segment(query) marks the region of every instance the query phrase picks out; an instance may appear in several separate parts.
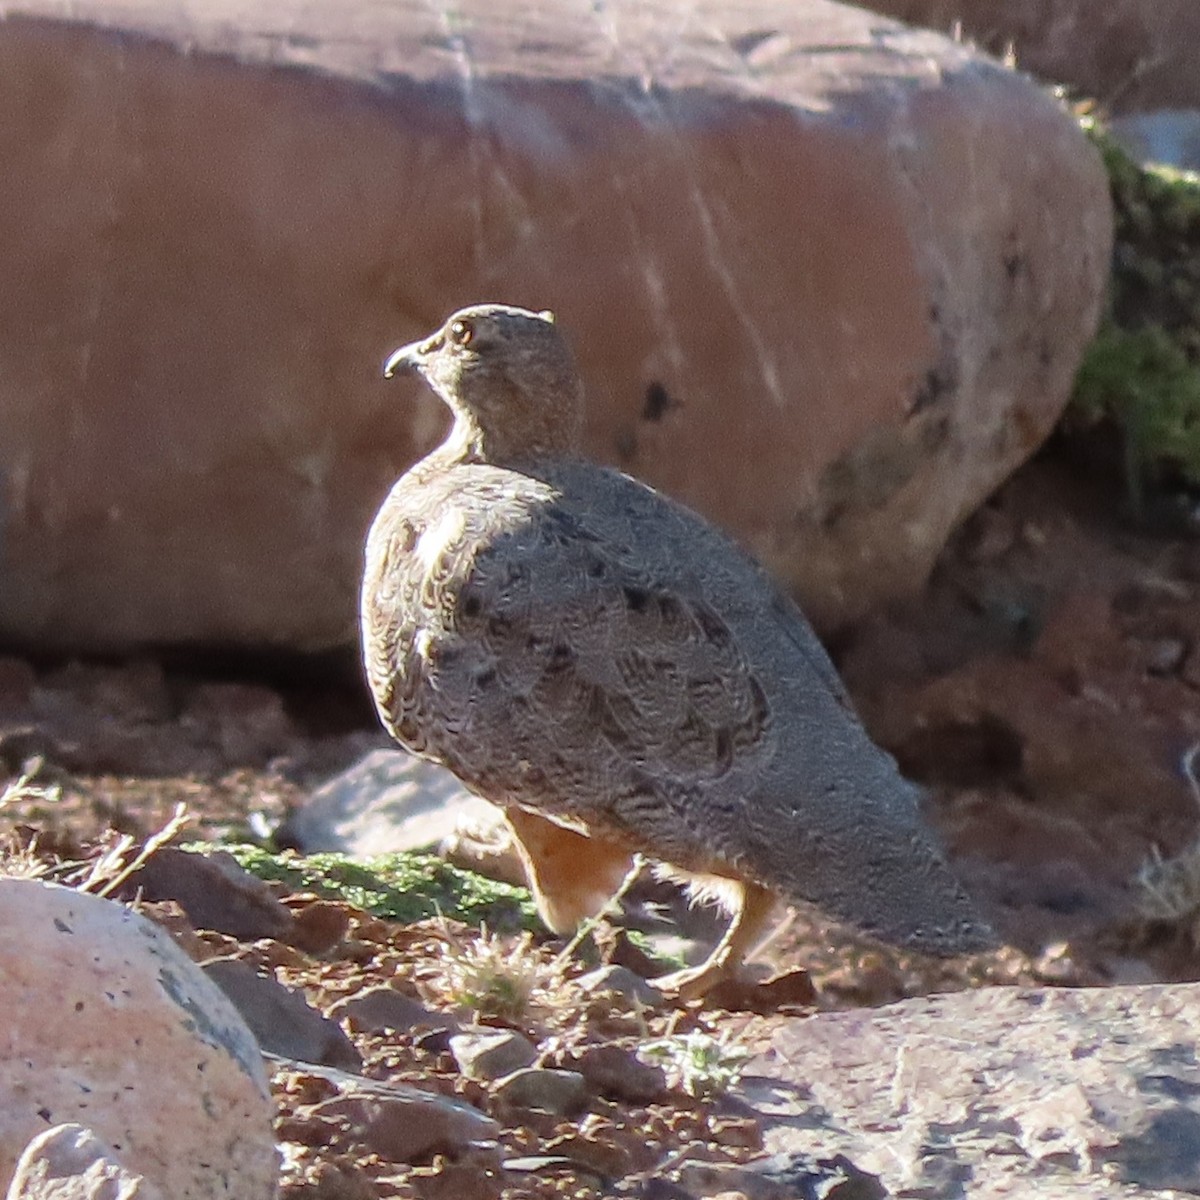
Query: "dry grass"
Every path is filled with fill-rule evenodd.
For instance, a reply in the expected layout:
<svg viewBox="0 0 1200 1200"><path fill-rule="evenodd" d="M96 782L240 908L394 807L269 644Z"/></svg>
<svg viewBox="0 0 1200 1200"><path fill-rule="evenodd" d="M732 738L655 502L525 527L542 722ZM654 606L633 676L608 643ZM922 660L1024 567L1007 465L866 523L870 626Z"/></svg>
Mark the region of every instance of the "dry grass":
<svg viewBox="0 0 1200 1200"><path fill-rule="evenodd" d="M140 845L130 835L122 835L105 847L99 857L86 864L86 871L74 885L78 890L102 897L109 897L162 846L173 840L193 819L183 802L177 804L173 815L160 831L150 836Z"/></svg>
<svg viewBox="0 0 1200 1200"><path fill-rule="evenodd" d="M24 844L13 833L0 839L0 877L31 879L45 878L52 872L52 866L39 853L35 838ZM37 784L31 774L23 774L5 786L0 796L0 812L10 805L21 804L31 801L52 804L58 799L60 789Z"/></svg>
<svg viewBox="0 0 1200 1200"><path fill-rule="evenodd" d="M1156 847L1135 876L1137 916L1143 923L1164 924L1177 928L1193 949L1200 949L1200 837L1173 856L1164 857ZM1182 758L1181 767L1200 813L1200 784L1195 773L1195 763L1200 751L1200 742L1191 746Z"/></svg>
<svg viewBox="0 0 1200 1200"><path fill-rule="evenodd" d="M533 945L532 934L525 933L515 940L490 933L484 926L477 936L464 941L448 937L442 946L433 980L436 988L454 1006L470 1010L477 1018L516 1022L525 1021L534 1007L552 1003L554 994L563 988L563 976L557 960L548 958Z"/></svg>
<svg viewBox="0 0 1200 1200"><path fill-rule="evenodd" d="M96 857L83 861L64 861L51 858L40 850L36 834L26 842L13 833L0 841L0 877L53 880L100 897L109 897L159 848L174 839L192 820L185 804L180 803L163 828L140 843L129 835L114 835L111 841L102 844ZM52 806L60 800L61 790L57 785L40 784L33 773L26 773L5 786L0 796L0 813L8 806L33 802L43 806Z"/></svg>

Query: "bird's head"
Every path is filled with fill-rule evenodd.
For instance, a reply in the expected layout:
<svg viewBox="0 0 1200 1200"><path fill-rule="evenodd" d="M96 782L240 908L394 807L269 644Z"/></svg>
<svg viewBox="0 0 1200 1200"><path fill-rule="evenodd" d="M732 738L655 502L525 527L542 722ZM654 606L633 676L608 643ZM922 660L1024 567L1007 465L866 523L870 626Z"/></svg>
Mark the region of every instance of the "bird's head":
<svg viewBox="0 0 1200 1200"><path fill-rule="evenodd" d="M496 304L467 307L451 315L435 334L396 350L385 362L384 375L389 378L402 373L418 373L453 411L456 426L449 440L461 453L492 462L510 462L546 454L573 454L578 450L583 418L582 387L571 352L556 325L553 314Z"/></svg>

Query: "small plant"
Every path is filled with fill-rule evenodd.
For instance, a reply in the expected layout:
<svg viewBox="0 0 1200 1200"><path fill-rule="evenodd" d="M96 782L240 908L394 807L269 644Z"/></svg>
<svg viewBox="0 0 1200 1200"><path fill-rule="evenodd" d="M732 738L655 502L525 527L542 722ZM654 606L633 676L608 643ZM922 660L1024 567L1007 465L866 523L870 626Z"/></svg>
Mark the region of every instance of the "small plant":
<svg viewBox="0 0 1200 1200"><path fill-rule="evenodd" d="M0 839L0 877L31 879L43 878L51 874L52 866L38 855L36 839L23 846L14 835ZM5 786L0 795L0 811L10 804L24 803L31 800L51 804L58 801L60 793L58 788L38 785L29 774L24 774Z"/></svg>
<svg viewBox="0 0 1200 1200"><path fill-rule="evenodd" d="M725 1035L716 1036L700 1031L692 1031L686 1034L677 1034L648 1043L637 1052L644 1061L657 1064L664 1069L669 1084L683 1089L688 1095L703 1099L713 1098L724 1093L738 1081L749 1055L745 1048L731 1043Z"/></svg>
<svg viewBox="0 0 1200 1200"><path fill-rule="evenodd" d="M1138 915L1146 922L1163 923L1180 928L1193 949L1200 949L1200 843L1192 843L1178 854L1165 858L1156 847L1139 870L1135 880L1139 893L1137 900Z"/></svg>
<svg viewBox="0 0 1200 1200"><path fill-rule="evenodd" d="M85 861L53 861L41 855L35 838L23 846L11 839L0 841L0 875L23 878L51 879L81 891L104 897L110 896L154 854L157 849L173 840L190 821L191 817L185 804L180 803L165 827L139 844L132 836L112 833L102 847L100 855ZM35 801L46 804L56 803L61 795L59 787L39 785L31 775L25 774L5 787L0 796L0 811L9 804Z"/></svg>
<svg viewBox="0 0 1200 1200"><path fill-rule="evenodd" d="M31 770L5 785L0 795L0 811L9 805L34 800L50 805L58 802L61 796L61 789L56 786L38 784L35 779L34 774Z"/></svg>
<svg viewBox="0 0 1200 1200"><path fill-rule="evenodd" d="M1161 490L1180 484L1186 490L1200 489L1200 175L1134 162L1093 118L1085 116L1081 125L1099 149L1107 169L1115 219L1113 259L1106 316L1081 365L1064 431L1067 437L1102 423L1113 427L1121 440L1125 479L1133 510L1143 510L1145 489Z"/></svg>
<svg viewBox="0 0 1200 1200"><path fill-rule="evenodd" d="M525 1017L535 997L548 992L561 982L561 974L555 964L544 959L532 945L532 935L526 932L513 944L490 932L484 927L476 937L461 945L447 939L441 950L441 986L449 1000L456 1005L470 1009L482 1017L516 1022Z"/></svg>
<svg viewBox="0 0 1200 1200"><path fill-rule="evenodd" d="M1075 404L1087 420L1112 419L1119 426L1124 444L1126 481L1135 509L1142 506L1143 477L1153 483L1164 468L1177 472L1190 486L1200 485L1200 372L1181 347L1161 326L1152 325L1136 330L1122 329L1113 324L1104 325L1086 355L1076 381Z"/></svg>
<svg viewBox="0 0 1200 1200"><path fill-rule="evenodd" d="M87 864L82 876L71 884L81 891L104 897L114 894L128 878L141 868L160 847L173 841L192 819L186 805L182 802L177 805L173 815L162 829L149 837L140 845L129 835L122 835L105 848L101 856Z"/></svg>
<svg viewBox="0 0 1200 1200"><path fill-rule="evenodd" d="M1156 847L1134 877L1138 893L1136 904L1138 915L1145 922L1164 923L1180 929L1194 950L1200 948L1200 839L1196 839L1174 856L1164 857ZM1195 773L1195 761L1200 751L1200 743L1195 743L1184 755L1181 765L1195 801L1200 807L1200 784Z"/></svg>

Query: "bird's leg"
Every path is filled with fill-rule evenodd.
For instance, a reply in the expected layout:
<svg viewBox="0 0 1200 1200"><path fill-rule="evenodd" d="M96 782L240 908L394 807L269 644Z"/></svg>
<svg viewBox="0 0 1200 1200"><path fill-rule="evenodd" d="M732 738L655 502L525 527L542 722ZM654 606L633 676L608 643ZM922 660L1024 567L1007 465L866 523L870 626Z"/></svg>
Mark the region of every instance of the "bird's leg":
<svg viewBox="0 0 1200 1200"><path fill-rule="evenodd" d="M749 952L753 950L776 905L776 894L757 884L745 881L734 881L741 895L729 925L720 941L703 963L651 981L661 990L686 1000L699 998L717 984L734 975Z"/></svg>
<svg viewBox="0 0 1200 1200"><path fill-rule="evenodd" d="M528 810L514 806L505 809L539 914L546 925L555 933L565 935L574 932L580 923L599 912L619 888L631 866L633 853L629 847L565 827Z"/></svg>

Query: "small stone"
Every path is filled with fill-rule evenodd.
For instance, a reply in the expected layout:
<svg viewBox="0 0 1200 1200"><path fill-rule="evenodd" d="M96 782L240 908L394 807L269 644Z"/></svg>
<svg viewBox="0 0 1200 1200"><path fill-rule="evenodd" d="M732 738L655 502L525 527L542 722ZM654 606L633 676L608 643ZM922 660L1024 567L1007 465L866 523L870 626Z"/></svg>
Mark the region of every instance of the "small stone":
<svg viewBox="0 0 1200 1200"><path fill-rule="evenodd" d="M502 1193L497 1171L491 1164L474 1161L454 1162L441 1157L433 1166L415 1168L408 1176L409 1184L415 1188L420 1200L500 1200ZM504 1195L511 1194L504 1188Z"/></svg>
<svg viewBox="0 0 1200 1200"><path fill-rule="evenodd" d="M39 699L44 703L49 699L47 691L57 692L59 702L65 700L68 706L81 702L86 707L103 712L119 723L152 723L170 720L174 717L174 704L161 663L151 659L134 659L121 666L103 666L73 661L42 676Z"/></svg>
<svg viewBox="0 0 1200 1200"><path fill-rule="evenodd" d="M200 963L214 956L208 941L197 932L180 905L173 900L152 902L142 900L131 906L137 912L169 933L174 941L194 962Z"/></svg>
<svg viewBox="0 0 1200 1200"><path fill-rule="evenodd" d="M1179 638L1165 637L1150 642L1147 648L1146 669L1151 675L1162 676L1174 675L1178 672L1188 652L1187 644Z"/></svg>
<svg viewBox="0 0 1200 1200"><path fill-rule="evenodd" d="M316 900L307 903L294 914L295 927L289 939L294 946L307 953L317 955L327 953L340 943L345 936L350 924L350 910L348 905L340 901Z"/></svg>
<svg viewBox="0 0 1200 1200"><path fill-rule="evenodd" d="M414 1038L413 1044L415 1048L427 1053L437 1055L450 1053L450 1040L454 1033L449 1029L432 1029Z"/></svg>
<svg viewBox="0 0 1200 1200"><path fill-rule="evenodd" d="M642 1062L632 1052L613 1043L589 1046L577 1053L566 1056L558 1065L578 1071L596 1091L609 1098L636 1103L645 1103L661 1096L668 1090L664 1071L659 1066Z"/></svg>
<svg viewBox="0 0 1200 1200"><path fill-rule="evenodd" d="M778 1012L784 1008L807 1007L816 1003L816 989L807 971L802 968L797 968L764 981L747 980L738 978L724 980L707 995L706 1003L713 1008L767 1015Z"/></svg>
<svg viewBox="0 0 1200 1200"><path fill-rule="evenodd" d="M664 1001L663 994L649 982L624 966L609 965L594 970L574 980L576 987L585 994L597 996L607 994L634 1001L643 1006L652 1008L662 1005Z"/></svg>
<svg viewBox="0 0 1200 1200"><path fill-rule="evenodd" d="M318 1075L338 1088L339 1094L297 1111L298 1116L323 1120L338 1118L348 1121L372 1150L382 1158L394 1162L412 1162L426 1159L435 1154L459 1155L472 1143L494 1139L500 1133L498 1123L465 1103L402 1084L387 1084L324 1068Z"/></svg>
<svg viewBox="0 0 1200 1200"><path fill-rule="evenodd" d="M562 1116L570 1116L579 1112L587 1105L589 1097L588 1083L582 1075L573 1071L530 1067L517 1071L499 1081L493 1095L501 1106L534 1109Z"/></svg>
<svg viewBox="0 0 1200 1200"><path fill-rule="evenodd" d="M7 1200L161 1200L163 1194L142 1176L130 1171L121 1163L114 1150L98 1139L91 1130L77 1124L62 1124L45 1131L30 1142L18 1160L7 1195Z"/></svg>
<svg viewBox="0 0 1200 1200"><path fill-rule="evenodd" d="M357 1164L343 1160L335 1163L319 1157L305 1171L304 1182L294 1193L284 1192L283 1195L297 1195L307 1200L378 1200L379 1192L373 1184L370 1177Z"/></svg>
<svg viewBox="0 0 1200 1200"><path fill-rule="evenodd" d="M205 741L216 744L226 762L246 765L265 764L272 758L283 753L294 742L296 731L279 693L264 685L235 682L225 683L206 682L199 685L192 691L179 718L180 725Z"/></svg>
<svg viewBox="0 0 1200 1200"><path fill-rule="evenodd" d="M219 958L203 964L203 970L232 1001L254 1034L263 1050L287 1058L352 1070L362 1065L359 1053L339 1026L310 1005L302 993L281 984L272 976L260 975L249 963L233 958Z"/></svg>
<svg viewBox="0 0 1200 1200"><path fill-rule="evenodd" d="M53 782L52 776L48 773L46 764L58 764L64 758L64 746L40 724L17 723L0 732L0 764L13 773L36 773L39 783Z"/></svg>
<svg viewBox="0 0 1200 1200"><path fill-rule="evenodd" d="M825 1193L815 1191L806 1184L789 1185L779 1181L754 1174L746 1168L725 1163L696 1162L683 1164L679 1173L680 1182L693 1197L714 1200L723 1197L739 1196L746 1200L794 1200L798 1197L820 1196L825 1200Z"/></svg>
<svg viewBox="0 0 1200 1200"><path fill-rule="evenodd" d="M758 1122L753 1117L728 1117L715 1120L710 1125L711 1140L720 1146L759 1150L763 1147L762 1132Z"/></svg>
<svg viewBox="0 0 1200 1200"><path fill-rule="evenodd" d="M621 1179L632 1170L632 1157L628 1150L614 1141L587 1136L578 1132L573 1132L547 1142L546 1148L548 1152L564 1155L585 1168L609 1179Z"/></svg>
<svg viewBox="0 0 1200 1200"><path fill-rule="evenodd" d="M806 1153L777 1155L754 1163L744 1170L743 1181L757 1177L781 1186L788 1200L798 1194L816 1194L827 1200L885 1200L889 1193L878 1177L859 1168L842 1153L828 1157L817 1157Z"/></svg>
<svg viewBox="0 0 1200 1200"><path fill-rule="evenodd" d="M459 1022L451 1015L431 1010L419 1001L402 993L386 984L366 989L353 996L338 1001L328 1008L328 1015L335 1020L344 1020L354 1033L407 1032L422 1027L432 1030L460 1030Z"/></svg>
<svg viewBox="0 0 1200 1200"><path fill-rule="evenodd" d="M637 1200L697 1200L696 1196L672 1181L662 1178L651 1177L645 1181L637 1195Z"/></svg>
<svg viewBox="0 0 1200 1200"><path fill-rule="evenodd" d="M295 924L292 914L261 880L241 867L231 855L224 851L202 854L169 846L158 849L130 879L127 889L129 896L139 893L148 901L173 900L181 906L194 928L217 931L240 939L281 938L290 940Z"/></svg>
<svg viewBox="0 0 1200 1200"><path fill-rule="evenodd" d="M522 1035L514 1031L501 1031L494 1033L464 1033L450 1038L450 1050L462 1074L468 1078L483 1081L497 1080L532 1064L538 1054L535 1045Z"/></svg>
<svg viewBox="0 0 1200 1200"><path fill-rule="evenodd" d="M453 834L459 821L474 813L483 818L493 807L472 795L445 769L396 749L377 749L312 792L306 803L288 816L282 832L286 839L306 852L329 851L364 856L423 849L434 845Z"/></svg>

